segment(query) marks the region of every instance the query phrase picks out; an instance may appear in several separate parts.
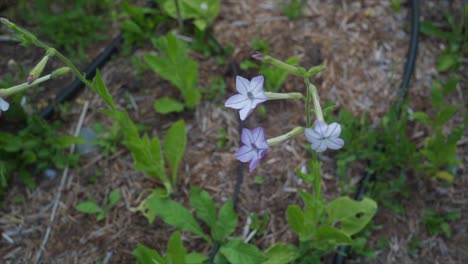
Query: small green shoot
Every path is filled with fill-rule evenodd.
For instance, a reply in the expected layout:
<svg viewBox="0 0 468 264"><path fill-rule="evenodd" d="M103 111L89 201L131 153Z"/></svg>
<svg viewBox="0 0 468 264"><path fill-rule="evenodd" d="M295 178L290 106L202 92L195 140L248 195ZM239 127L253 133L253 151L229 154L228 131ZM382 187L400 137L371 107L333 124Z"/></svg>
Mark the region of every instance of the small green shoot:
<svg viewBox="0 0 468 264"><path fill-rule="evenodd" d="M428 209L424 211L423 217L421 220L426 226L431 236L435 236L441 233L443 233L447 238L451 238L451 231L449 222L456 220L461 218L461 214L460 211L450 211L446 213L440 213L432 209Z"/></svg>
<svg viewBox="0 0 468 264"><path fill-rule="evenodd" d="M120 199L121 198L120 191L119 189L114 189L109 195L107 203L101 208L98 204L91 200L86 201L84 202L80 202L76 207L77 210L83 213L88 214L98 214L97 217L97 221L102 221L106 216L109 211L114 208Z"/></svg>

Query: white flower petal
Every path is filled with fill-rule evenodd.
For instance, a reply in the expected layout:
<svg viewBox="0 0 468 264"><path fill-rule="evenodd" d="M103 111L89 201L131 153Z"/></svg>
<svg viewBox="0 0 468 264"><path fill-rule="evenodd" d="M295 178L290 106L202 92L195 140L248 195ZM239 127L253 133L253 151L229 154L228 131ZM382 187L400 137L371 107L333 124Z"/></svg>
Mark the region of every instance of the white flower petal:
<svg viewBox="0 0 468 264"><path fill-rule="evenodd" d="M315 122L314 131L322 137L325 137L325 134L327 130L327 124L324 122L320 120L316 120Z"/></svg>
<svg viewBox="0 0 468 264"><path fill-rule="evenodd" d="M252 142L254 142L252 133L249 129L243 128L242 131L241 137L241 141L244 145L251 146Z"/></svg>
<svg viewBox="0 0 468 264"><path fill-rule="evenodd" d="M2 98L0 98L0 110L3 111L7 111L9 108L9 103Z"/></svg>
<svg viewBox="0 0 468 264"><path fill-rule="evenodd" d="M239 93L245 95L249 92L250 82L250 81L240 76L237 76L236 79L236 88Z"/></svg>
<svg viewBox="0 0 468 264"><path fill-rule="evenodd" d="M240 147L236 155L238 160L239 160L242 162L247 162L257 158L257 154L255 150L251 147L245 145Z"/></svg>
<svg viewBox="0 0 468 264"><path fill-rule="evenodd" d="M326 133L326 135L324 136L329 137L336 138L340 136L341 132L341 125L335 122L329 125L328 125Z"/></svg>
<svg viewBox="0 0 468 264"><path fill-rule="evenodd" d="M253 94L255 94L259 92L259 91L263 91L264 76L257 76L251 79L250 84L249 91Z"/></svg>
<svg viewBox="0 0 468 264"><path fill-rule="evenodd" d="M344 145L344 140L340 138L329 138L325 140L326 146L331 149L336 150L342 148Z"/></svg>
<svg viewBox="0 0 468 264"><path fill-rule="evenodd" d="M311 128L306 128L304 133L305 133L307 140L312 143L312 142L317 141L322 139L322 137L315 131Z"/></svg>
<svg viewBox="0 0 468 264"><path fill-rule="evenodd" d="M326 150L327 148L327 147L324 141L323 140L320 140L312 142L312 146L311 144L312 149L318 152L322 152Z"/></svg>
<svg viewBox="0 0 468 264"><path fill-rule="evenodd" d="M241 94L237 94L232 96L226 101L225 105L226 107L230 107L236 109L240 109L244 107L249 105L249 103L250 99L246 96Z"/></svg>
<svg viewBox="0 0 468 264"><path fill-rule="evenodd" d="M250 101L248 106L246 106L239 111L240 117L241 120L245 120L247 117L252 111L252 106L251 108L252 103Z"/></svg>

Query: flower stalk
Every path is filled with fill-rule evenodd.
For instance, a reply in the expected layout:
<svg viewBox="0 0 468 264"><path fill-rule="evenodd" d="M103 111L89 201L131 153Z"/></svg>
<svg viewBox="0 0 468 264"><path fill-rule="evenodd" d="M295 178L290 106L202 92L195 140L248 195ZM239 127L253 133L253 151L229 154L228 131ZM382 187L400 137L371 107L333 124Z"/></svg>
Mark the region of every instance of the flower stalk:
<svg viewBox="0 0 468 264"><path fill-rule="evenodd" d="M303 133L304 129L304 127L297 127L295 128L283 135L273 138L267 140L267 143L270 147L281 143L302 133Z"/></svg>
<svg viewBox="0 0 468 264"><path fill-rule="evenodd" d="M305 99L305 97L300 93L295 92L289 93L278 93L268 92L264 92L268 99L268 100L272 100L291 99Z"/></svg>

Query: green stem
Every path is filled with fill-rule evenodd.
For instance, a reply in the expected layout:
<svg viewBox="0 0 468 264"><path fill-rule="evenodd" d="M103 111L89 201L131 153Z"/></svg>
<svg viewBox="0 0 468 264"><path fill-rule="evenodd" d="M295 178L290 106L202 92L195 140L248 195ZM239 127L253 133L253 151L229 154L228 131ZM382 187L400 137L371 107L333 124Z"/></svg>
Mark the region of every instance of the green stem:
<svg viewBox="0 0 468 264"><path fill-rule="evenodd" d="M268 100L272 100L291 99L305 99L303 95L300 93L295 92L291 93L281 93L265 92L265 94L268 98Z"/></svg>
<svg viewBox="0 0 468 264"><path fill-rule="evenodd" d="M29 84L26 82L9 88L1 89L0 90L0 96L3 97L8 97L12 95L23 91L29 88L37 85L41 83L49 80L57 76L67 73L69 69L65 67L64 68L60 68L56 70L50 74L43 76L37 79L31 83Z"/></svg>
<svg viewBox="0 0 468 264"><path fill-rule="evenodd" d="M180 7L179 2L179 0L174 0L176 8L177 16L179 31L182 32L183 30L183 23L181 15Z"/></svg>
<svg viewBox="0 0 468 264"><path fill-rule="evenodd" d="M45 49L47 51L53 48L38 39L30 32L16 25L8 20L4 18L0 18L0 22L1 22L16 32L23 35L27 39L33 44L38 47ZM79 79L87 86L92 89L92 85L91 82L87 80L84 74L79 71L69 59L68 59L61 53L57 50L53 50L55 51L54 55L56 56L63 62L67 65L76 76Z"/></svg>
<svg viewBox="0 0 468 264"><path fill-rule="evenodd" d="M273 138L267 140L267 143L270 147L278 144L283 142L300 134L304 131L304 128L302 127L296 127L287 133L277 137Z"/></svg>
<svg viewBox="0 0 468 264"><path fill-rule="evenodd" d="M307 81L306 82L306 99L305 103L306 115L306 126L307 128L311 127L310 118L310 109L311 97L310 90L307 85ZM306 81L308 79L306 77L305 79Z"/></svg>

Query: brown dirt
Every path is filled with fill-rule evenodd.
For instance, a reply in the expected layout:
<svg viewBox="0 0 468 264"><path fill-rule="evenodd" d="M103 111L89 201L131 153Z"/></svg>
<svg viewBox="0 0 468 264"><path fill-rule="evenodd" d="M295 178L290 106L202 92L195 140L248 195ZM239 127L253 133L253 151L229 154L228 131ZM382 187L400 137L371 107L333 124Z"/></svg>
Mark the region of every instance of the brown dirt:
<svg viewBox="0 0 468 264"><path fill-rule="evenodd" d="M214 34L223 45L234 45L233 59L238 62L248 59L253 51L250 44L254 35L271 43L270 51L273 56L283 59L293 55L299 56L303 66L309 67L323 61L327 68L316 81L322 101L330 99L340 107L351 110L356 116L366 111L375 122L384 114L395 97L405 59L409 37L406 7L396 15L389 7L390 1L342 1L332 0L310 1L302 17L296 21L289 21L276 7L276 1L224 0L219 18L215 21ZM43 259L43 263L94 263L110 255L110 263L134 263L132 252L138 242L161 251L165 249L169 235L174 229L158 220L150 225L142 215L131 213L128 208L137 206L142 197L159 184L132 169L132 159L127 150L121 149L108 157L95 154L82 158L78 167L70 171ZM173 121L182 118L187 122L189 140L185 157L180 173L180 185L178 201L187 202L189 185L198 185L212 194L220 204L233 194L238 164L234 156L239 138L237 112L223 107L225 98L202 101L195 111L176 115L162 116L155 113L152 106L155 99L161 96L178 96L176 90L151 72L135 78L133 65L128 57L117 57L102 69L105 81L119 106L127 109L135 122L144 124L150 128L150 135L162 137ZM355 263L466 263L468 259L468 238L466 234L468 209L467 202L468 185L465 165L468 158L463 148L468 142L465 135L460 144L460 175L452 187L444 187L417 175L409 179L411 193L409 198L401 200L407 214L398 217L385 209L380 209L374 224L384 226L370 237L371 246L381 237L391 242L389 249L378 251L378 260L356 258ZM298 203L297 188L308 188L298 180L293 171L306 165L305 137L298 137L277 148L273 148L252 175L244 167L245 176L239 201L240 220L237 235L241 235L249 213L270 214L271 220L262 238L254 238L254 242L264 250L277 241L290 242L297 240L287 228L285 210L289 204ZM61 176L53 180L41 180L35 190L29 190L19 185L13 185L4 199L5 207L0 209L0 231L9 235L13 241L0 240L0 263L32 263L48 226L51 211ZM438 76L434 67L440 48L433 40L422 37L417 66L410 93L412 109L423 110L430 108L429 92L432 81ZM305 122L303 107L299 102L267 102L268 115L264 120L252 115L244 125L251 128L261 125L265 128L267 138L277 136ZM463 218L452 223L453 235L450 239L441 236L431 237L420 220L425 207L441 211L460 210ZM98 112L105 105L96 95L86 90L74 104L69 116L70 124L67 133L73 133L84 101L90 101L90 106L83 126L91 126L97 121L109 124L113 122ZM103 222L96 222L95 217L79 213L75 208L77 202L91 198L104 203L109 192L119 187L123 198ZM200 86L206 86L213 77L222 76L227 82L228 94L235 92L234 79L224 66L218 65L214 59L196 56L200 64ZM328 199L339 196L333 155L325 154L322 158L324 162L324 190ZM198 238L186 233L183 240L186 246L206 253L210 250ZM415 237L423 241L424 246L415 257L408 253L408 242ZM289 77L283 91L301 91L305 88L297 78ZM227 129L229 143L220 149L216 145L219 129ZM458 97L452 99L462 104L467 92L459 88ZM437 12L427 8L422 11L424 17L437 17ZM265 176L266 182L262 185L254 184L255 175ZM90 184L88 179L97 175L97 183ZM25 202L15 202L19 196L24 196ZM12 55L2 46L1 54ZM461 82L461 87L466 87L467 77ZM1 62L2 74L6 70Z"/></svg>

